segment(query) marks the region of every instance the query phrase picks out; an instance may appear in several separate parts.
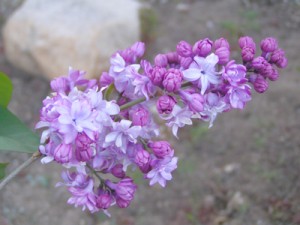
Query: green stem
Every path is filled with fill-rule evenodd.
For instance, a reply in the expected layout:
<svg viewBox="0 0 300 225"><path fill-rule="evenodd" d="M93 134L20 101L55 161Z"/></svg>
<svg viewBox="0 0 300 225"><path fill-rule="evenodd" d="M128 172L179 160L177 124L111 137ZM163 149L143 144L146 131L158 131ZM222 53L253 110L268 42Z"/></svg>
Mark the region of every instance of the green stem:
<svg viewBox="0 0 300 225"><path fill-rule="evenodd" d="M100 174L96 173L98 172L94 170L90 165L86 164L86 165L92 172L99 180L101 184L101 185L105 185L105 182L103 178L98 175Z"/></svg>
<svg viewBox="0 0 300 225"><path fill-rule="evenodd" d="M36 160L42 156L38 150L37 152L33 153L33 155L18 167L11 173L5 178L1 181L0 186L0 191L14 178L24 169L30 165Z"/></svg>
<svg viewBox="0 0 300 225"><path fill-rule="evenodd" d="M182 83L181 87L184 88L182 87L187 87L191 85L191 83L189 82L184 82L186 83Z"/></svg>
<svg viewBox="0 0 300 225"><path fill-rule="evenodd" d="M131 107L142 102L146 100L146 98L144 97L137 99L133 101L127 103L121 106L120 105L120 109L121 111Z"/></svg>

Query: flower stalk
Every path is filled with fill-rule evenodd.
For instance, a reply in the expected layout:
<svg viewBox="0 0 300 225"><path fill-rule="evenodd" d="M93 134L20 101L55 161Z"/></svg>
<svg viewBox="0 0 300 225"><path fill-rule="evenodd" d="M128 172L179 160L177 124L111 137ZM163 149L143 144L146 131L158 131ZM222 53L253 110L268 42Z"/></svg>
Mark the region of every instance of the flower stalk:
<svg viewBox="0 0 300 225"><path fill-rule="evenodd" d="M33 153L33 155L14 170L7 176L1 181L0 186L0 191L13 179L23 170L26 168L42 156L38 150L37 152Z"/></svg>

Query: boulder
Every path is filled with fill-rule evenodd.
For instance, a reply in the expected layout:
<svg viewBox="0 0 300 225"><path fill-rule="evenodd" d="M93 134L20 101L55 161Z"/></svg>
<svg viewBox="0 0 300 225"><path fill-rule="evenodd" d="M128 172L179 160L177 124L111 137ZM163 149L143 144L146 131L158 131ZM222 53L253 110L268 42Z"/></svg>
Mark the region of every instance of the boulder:
<svg viewBox="0 0 300 225"><path fill-rule="evenodd" d="M135 42L139 40L140 35L139 12L140 4L133 0L26 0L22 6L9 18L3 30L4 49L7 59L14 65L31 74L42 75L50 79L68 73L68 67L71 66L75 69L86 70L89 77L96 77L109 66L109 57L117 50L126 48Z"/></svg>

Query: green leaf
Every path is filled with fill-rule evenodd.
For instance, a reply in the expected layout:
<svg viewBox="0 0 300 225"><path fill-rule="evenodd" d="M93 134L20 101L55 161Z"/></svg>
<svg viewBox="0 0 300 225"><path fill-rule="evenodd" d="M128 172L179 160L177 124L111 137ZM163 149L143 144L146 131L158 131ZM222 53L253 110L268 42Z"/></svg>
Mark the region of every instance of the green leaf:
<svg viewBox="0 0 300 225"><path fill-rule="evenodd" d="M4 178L5 176L5 170L8 164L9 163L0 163L0 180Z"/></svg>
<svg viewBox="0 0 300 225"><path fill-rule="evenodd" d="M0 151L13 151L29 153L33 153L37 151L39 146L39 136L33 132L13 114L7 109L1 106L0 107Z"/></svg>
<svg viewBox="0 0 300 225"><path fill-rule="evenodd" d="M0 106L7 107L7 106L9 103L12 95L13 87L12 83L8 76L6 75L2 72L0 72Z"/></svg>

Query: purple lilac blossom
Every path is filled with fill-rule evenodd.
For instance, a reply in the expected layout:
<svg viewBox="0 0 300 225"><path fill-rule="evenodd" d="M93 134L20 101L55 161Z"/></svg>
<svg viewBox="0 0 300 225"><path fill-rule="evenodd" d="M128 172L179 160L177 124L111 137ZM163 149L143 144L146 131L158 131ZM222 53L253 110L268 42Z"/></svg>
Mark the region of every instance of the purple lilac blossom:
<svg viewBox="0 0 300 225"><path fill-rule="evenodd" d="M172 172L177 168L177 164L178 158L176 157L165 157L167 158L159 159L155 159L151 162L151 166L153 169L147 173L146 177L149 179L150 179L150 184L151 186L155 184L155 183L159 183L162 187L165 187L166 185L166 181L168 181L172 179L172 175L171 172Z"/></svg>
<svg viewBox="0 0 300 225"><path fill-rule="evenodd" d="M122 120L119 122L114 122L112 125L113 130L106 135L105 140L104 146L107 147L113 144L117 147L119 148L125 153L129 142L136 143L141 130L141 126L130 126L132 125L132 121L128 120Z"/></svg>
<svg viewBox="0 0 300 225"><path fill-rule="evenodd" d="M182 108L178 105L175 105L173 108L172 112L168 115L162 116L163 119L168 121L167 122L166 125L172 128L172 132L174 136L178 138L177 134L178 130L178 128L181 128L185 126L186 125L192 125L192 120L191 120L193 113L194 112L192 112L186 108Z"/></svg>
<svg viewBox="0 0 300 225"><path fill-rule="evenodd" d="M159 140L160 131L152 111L156 107L160 117L172 131L173 135L177 137L178 129L187 125L191 125L194 119L208 121L211 128L218 115L236 108L243 109L247 102L251 100L251 84L254 90L260 93L265 92L269 86L268 79L275 82L279 77L279 73L275 66L282 68L287 67L288 61L283 50L279 48L277 40L269 37L263 40L260 45L262 51L260 56L256 56L256 44L252 38L246 36L239 39L243 64L238 64L231 59L229 42L223 38L212 41L206 38L195 43L193 47L185 41L178 43L175 51L160 54L156 55L153 65L142 58L145 51L145 45L141 42L137 42L127 49L118 51L111 56L109 71L103 72L101 78L96 80L84 79L85 71L69 69L68 76L54 79L50 84L53 91L43 102L43 106L40 112L40 121L36 124L36 129L43 129L41 136L39 151L43 156L41 163L47 163L54 161L66 167L68 171L62 174L63 181L56 186L66 186L71 195L67 203L87 209L92 212L102 211L109 216L107 209L114 205L123 208L128 207L134 197L137 187L128 175L128 169L134 170L138 167L144 178L150 180L150 185L158 183L165 188L167 181L172 179L172 173L177 167L178 158L174 156L175 151L168 142ZM114 182L102 178L103 173L114 177Z"/></svg>
<svg viewBox="0 0 300 225"><path fill-rule="evenodd" d="M200 88L202 96L204 94L211 84L218 84L220 81L220 79L215 70L216 70L216 65L218 62L218 56L212 53L213 54L211 54L205 58L196 56L194 58L194 62L192 62L189 68L189 69L183 71L183 75L185 80L190 81L197 82L197 86Z"/></svg>

